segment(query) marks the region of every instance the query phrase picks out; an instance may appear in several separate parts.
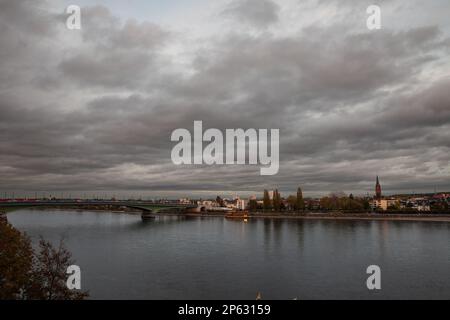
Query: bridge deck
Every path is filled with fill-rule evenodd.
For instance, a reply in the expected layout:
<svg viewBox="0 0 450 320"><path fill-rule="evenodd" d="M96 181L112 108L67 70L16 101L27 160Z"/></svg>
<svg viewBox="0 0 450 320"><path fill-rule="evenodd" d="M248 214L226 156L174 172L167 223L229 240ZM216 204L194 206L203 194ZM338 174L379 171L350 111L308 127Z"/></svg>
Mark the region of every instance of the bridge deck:
<svg viewBox="0 0 450 320"><path fill-rule="evenodd" d="M148 212L157 213L166 210L184 210L198 207L194 205L166 204L147 202L116 201L22 201L20 202L0 202L0 211L7 212L26 208L41 207L47 208L56 207L58 208L65 207L71 208L76 207L104 206L119 207L123 207L140 210Z"/></svg>

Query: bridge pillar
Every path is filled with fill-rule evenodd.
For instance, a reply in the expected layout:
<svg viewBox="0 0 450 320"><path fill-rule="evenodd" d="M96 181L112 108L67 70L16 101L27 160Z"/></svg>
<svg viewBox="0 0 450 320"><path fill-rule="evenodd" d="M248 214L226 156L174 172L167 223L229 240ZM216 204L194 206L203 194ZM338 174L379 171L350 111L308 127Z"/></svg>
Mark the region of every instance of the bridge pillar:
<svg viewBox="0 0 450 320"><path fill-rule="evenodd" d="M141 219L144 221L155 220L156 218L155 216L150 213L146 212L148 213L143 212L141 215Z"/></svg>

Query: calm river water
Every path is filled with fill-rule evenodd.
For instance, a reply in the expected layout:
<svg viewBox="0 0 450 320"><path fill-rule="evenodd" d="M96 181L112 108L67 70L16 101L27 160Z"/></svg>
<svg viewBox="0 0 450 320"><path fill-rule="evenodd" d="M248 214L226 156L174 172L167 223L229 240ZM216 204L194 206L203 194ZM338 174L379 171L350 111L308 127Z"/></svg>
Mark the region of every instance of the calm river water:
<svg viewBox="0 0 450 320"><path fill-rule="evenodd" d="M22 210L8 214L9 221L20 230L26 232L36 242L40 235L56 244L63 237L76 262L82 269L82 288L89 290L92 299L254 299L260 291L264 299L450 299L450 223L377 221L286 221L280 220L230 221L220 218L166 218L144 223L139 216L102 212ZM379 265L382 272L382 291L369 291L366 286L368 265Z"/></svg>

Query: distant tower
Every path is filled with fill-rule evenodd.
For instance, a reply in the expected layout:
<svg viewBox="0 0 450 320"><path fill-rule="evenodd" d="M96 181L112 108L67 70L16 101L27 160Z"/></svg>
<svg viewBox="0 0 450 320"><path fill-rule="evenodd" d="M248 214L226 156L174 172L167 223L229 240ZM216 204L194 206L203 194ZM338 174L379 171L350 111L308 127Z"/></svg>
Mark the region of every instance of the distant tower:
<svg viewBox="0 0 450 320"><path fill-rule="evenodd" d="M381 186L379 181L379 177L377 175L376 181L376 185L375 189L376 197L377 199L381 199L382 195L382 191Z"/></svg>

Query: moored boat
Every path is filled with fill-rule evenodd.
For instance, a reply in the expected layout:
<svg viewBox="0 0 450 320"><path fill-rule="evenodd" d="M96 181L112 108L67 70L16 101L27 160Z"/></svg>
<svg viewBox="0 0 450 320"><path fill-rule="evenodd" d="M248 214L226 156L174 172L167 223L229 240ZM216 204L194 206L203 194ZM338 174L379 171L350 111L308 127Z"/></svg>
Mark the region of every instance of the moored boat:
<svg viewBox="0 0 450 320"><path fill-rule="evenodd" d="M228 219L237 219L241 220L242 219L246 220L250 218L248 211L235 211L237 212L232 212L226 215L225 218Z"/></svg>

